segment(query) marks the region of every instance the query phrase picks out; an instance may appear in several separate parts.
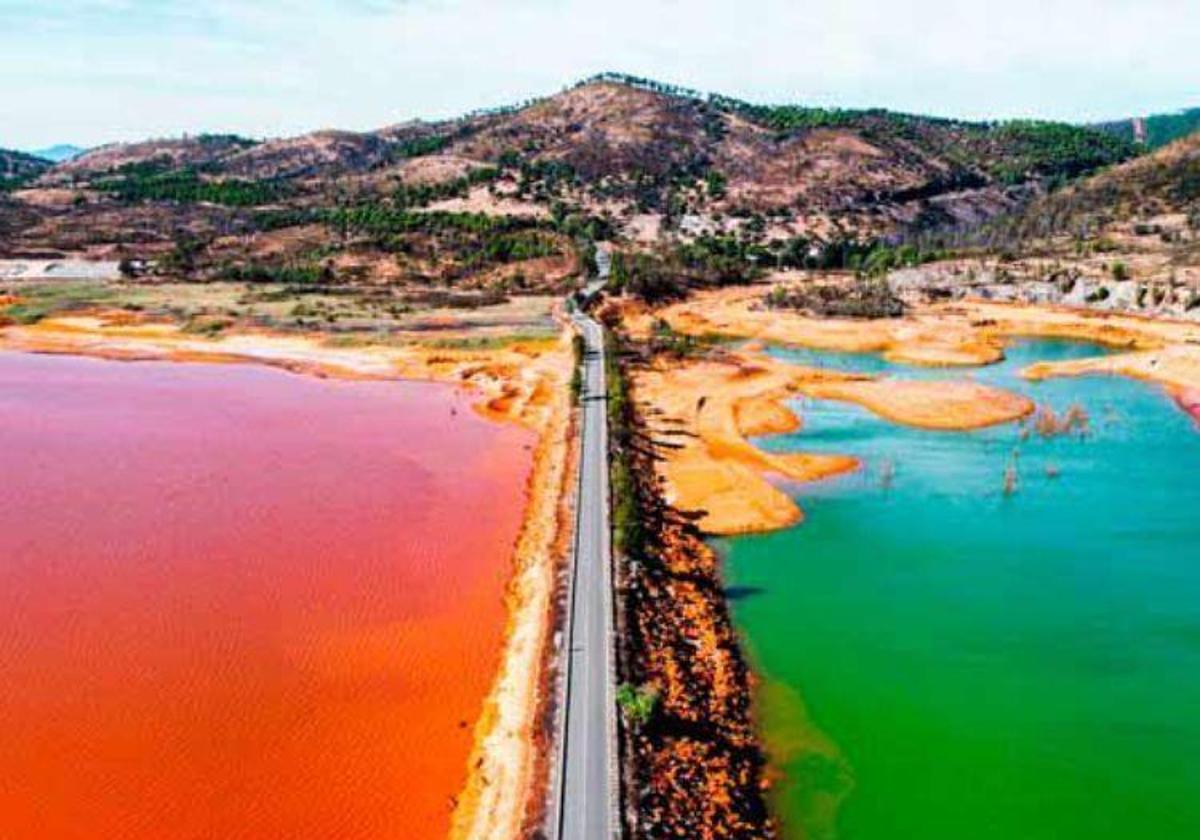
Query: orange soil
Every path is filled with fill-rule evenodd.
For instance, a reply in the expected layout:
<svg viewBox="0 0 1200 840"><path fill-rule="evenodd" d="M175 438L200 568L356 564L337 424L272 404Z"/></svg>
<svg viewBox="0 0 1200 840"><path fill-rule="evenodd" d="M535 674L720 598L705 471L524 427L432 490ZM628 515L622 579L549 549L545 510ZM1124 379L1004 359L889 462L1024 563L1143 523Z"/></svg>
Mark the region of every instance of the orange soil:
<svg viewBox="0 0 1200 840"><path fill-rule="evenodd" d="M657 318L666 321L676 331L692 335L718 335L751 339L739 356L642 372L635 381L651 428L666 446L658 468L669 500L680 509L700 513L699 525L709 533L730 534L788 526L802 518L789 496L765 480L767 472L803 482L854 468L853 458L766 454L748 443L746 436L795 431L801 422L777 401L791 393L854 402L894 422L934 429L972 429L1015 420L1033 413L1034 405L1023 397L968 381L932 382L869 378L787 366L758 354L762 341L849 352L877 352L894 361L941 366L983 365L1002 359L1005 340L1015 337L1065 338L1098 342L1127 352L1096 358L1030 366L1023 374L1030 378L1095 373L1121 374L1159 383L1175 395L1184 410L1200 415L1200 324L1063 308L973 301L925 306L903 318L875 320L821 319L766 309L761 300L769 286L750 286L702 293L655 311L629 300L609 304L635 338L648 335Z"/></svg>
<svg viewBox="0 0 1200 840"><path fill-rule="evenodd" d="M697 524L711 534L732 534L782 527L799 521L802 515L790 497L763 478L766 472L799 481L813 480L856 468L856 459L833 456L780 455L763 452L746 441L747 434L795 426L799 420L779 402L789 392L790 376L781 366L770 367L739 361L735 362L705 362L638 372L634 377L634 393L650 433L665 446L658 470L665 482L666 501L681 510L703 514ZM764 418L763 404L772 404L769 415Z"/></svg>
<svg viewBox="0 0 1200 840"><path fill-rule="evenodd" d="M765 452L748 442L747 437L798 430L802 421L780 401L798 395L853 401L896 422L936 429L969 429L1016 420L1034 411L1033 403L1017 395L971 382L927 382L880 380L788 365L762 355L742 353L703 361L657 366L634 373L634 392L650 432L660 444L662 459L656 467L664 482L667 501L678 509L699 515L698 527L711 534L736 534L784 527L802 520L802 513L790 496L767 480L768 474L799 482L815 481L857 468L858 460L849 456Z"/></svg>
<svg viewBox="0 0 1200 840"><path fill-rule="evenodd" d="M748 286L705 293L652 314L666 321L677 331L694 335L717 334L845 352L879 352L890 360L937 366L977 365L1000 360L1003 356L1002 343L965 323L950 323L943 319L900 318L865 321L815 318L767 309L762 302L767 286Z"/></svg>
<svg viewBox="0 0 1200 840"><path fill-rule="evenodd" d="M1021 374L1034 380L1066 375L1105 374L1127 376L1163 386L1179 400L1181 407L1189 411L1184 395L1200 389L1200 325L1193 322L1153 319L1141 316L1088 312L1062 308L1005 305L973 302L961 307L961 315L983 324L998 335L1076 339L1092 341L1125 351L1106 356L1055 363L1037 363L1026 368Z"/></svg>
<svg viewBox="0 0 1200 840"><path fill-rule="evenodd" d="M571 412L567 386L573 358L566 338L522 341L490 349L443 349L420 345L335 347L314 336L277 335L264 332L236 332L215 340L189 336L170 324L141 322L124 312L51 319L32 325L0 328L0 349L81 355L122 360L148 359L216 363L259 363L317 376L371 379L413 379L457 383L480 395L474 407L486 417L527 426L539 434L524 520L507 595L508 628L499 671L476 728L467 786L455 800L452 838L514 837L519 834L537 784L538 755L535 734L543 684L543 652L549 643L551 605L567 519L562 508L570 463L569 430Z"/></svg>
<svg viewBox="0 0 1200 840"><path fill-rule="evenodd" d="M931 429L952 430L970 430L1010 422L1031 414L1036 409L1033 402L1017 394L966 380L951 382L883 379L824 382L803 386L803 392L810 397L854 402L885 418L901 424Z"/></svg>
<svg viewBox="0 0 1200 840"><path fill-rule="evenodd" d="M770 286L758 285L701 293L686 301L652 312L634 309L627 321L634 332L646 330L656 317L667 321L675 330L692 335L717 334L845 352L877 352L894 361L937 366L978 365L1001 360L1005 340L1014 337L1064 338L1092 341L1120 349L1145 350L1200 341L1200 325L1193 322L1158 320L1143 317L1056 307L974 301L939 304L918 308L904 318L869 320L829 319L814 318L798 313L767 309L761 301Z"/></svg>
<svg viewBox="0 0 1200 840"><path fill-rule="evenodd" d="M1108 357L1054 365L1036 365L1028 371L1031 378L1071 373L1111 372L1161 383L1176 394L1187 388L1200 388L1200 323L1061 307L970 301L923 306L901 319L863 320L818 319L795 313L766 309L761 300L769 287L760 285L709 292L654 312L632 307L626 318L634 332L647 330L655 318L665 319L675 330L692 335L716 334L847 352L882 352L889 360L929 365L980 365L1001 359L1005 340L1018 337L1087 340L1127 352Z"/></svg>

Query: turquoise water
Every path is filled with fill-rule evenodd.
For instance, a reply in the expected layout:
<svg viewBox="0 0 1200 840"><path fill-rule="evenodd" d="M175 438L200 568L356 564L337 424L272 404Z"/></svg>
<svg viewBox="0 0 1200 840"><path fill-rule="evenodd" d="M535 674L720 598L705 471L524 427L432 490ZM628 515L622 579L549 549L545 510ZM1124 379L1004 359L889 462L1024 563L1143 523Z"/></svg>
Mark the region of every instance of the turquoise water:
<svg viewBox="0 0 1200 840"><path fill-rule="evenodd" d="M1088 437L1022 438L1018 424L969 433L925 431L896 426L850 404L802 400L803 431L758 441L767 449L852 453L865 459L863 471L794 490L808 517L801 527L722 542L736 619L764 682L761 722L783 776L774 790L788 836L861 840L905 838L1200 838L1200 433L1158 388L1119 378L1095 377L1027 383L1015 375L1026 363L1100 353L1085 343L1039 341L1014 344L1003 364L970 372L976 379L1012 388L1059 409L1082 403L1092 418ZM889 364L877 357L775 349L781 359L902 376L962 376ZM1019 490L1004 494L1005 469L1017 463Z"/></svg>

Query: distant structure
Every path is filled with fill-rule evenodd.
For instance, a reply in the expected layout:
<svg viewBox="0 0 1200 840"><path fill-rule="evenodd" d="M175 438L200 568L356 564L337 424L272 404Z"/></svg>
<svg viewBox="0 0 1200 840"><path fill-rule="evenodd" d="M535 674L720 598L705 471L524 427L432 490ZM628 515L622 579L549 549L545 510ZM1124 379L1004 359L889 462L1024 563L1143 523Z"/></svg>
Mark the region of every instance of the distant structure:
<svg viewBox="0 0 1200 840"><path fill-rule="evenodd" d="M1145 119L1141 117L1136 117L1132 119L1132 127L1135 142L1144 146L1147 142L1147 132Z"/></svg>
<svg viewBox="0 0 1200 840"><path fill-rule="evenodd" d="M35 280L42 281L65 280L117 280L123 275L118 261L0 259L0 280Z"/></svg>

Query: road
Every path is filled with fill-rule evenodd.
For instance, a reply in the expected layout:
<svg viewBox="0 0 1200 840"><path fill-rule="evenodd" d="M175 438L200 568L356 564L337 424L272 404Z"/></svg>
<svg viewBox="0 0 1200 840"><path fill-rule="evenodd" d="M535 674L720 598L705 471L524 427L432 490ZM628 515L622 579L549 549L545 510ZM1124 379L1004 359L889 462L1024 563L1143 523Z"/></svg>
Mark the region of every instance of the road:
<svg viewBox="0 0 1200 840"><path fill-rule="evenodd" d="M616 748L615 659L613 644L613 609L607 445L608 434L603 330L597 322L577 310L571 315L585 340L582 400L580 474L573 573L570 590L564 735L560 750L556 824L551 827L557 840L612 840L619 832ZM602 276L588 287L587 294L594 294L604 282L608 266L607 253L600 263Z"/></svg>

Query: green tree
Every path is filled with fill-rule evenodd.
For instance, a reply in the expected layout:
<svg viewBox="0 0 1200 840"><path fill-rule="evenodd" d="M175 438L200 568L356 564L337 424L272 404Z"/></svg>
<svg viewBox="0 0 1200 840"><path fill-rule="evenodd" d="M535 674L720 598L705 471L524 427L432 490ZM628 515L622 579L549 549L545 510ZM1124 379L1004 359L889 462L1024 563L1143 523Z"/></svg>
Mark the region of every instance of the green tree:
<svg viewBox="0 0 1200 840"><path fill-rule="evenodd" d="M621 710L627 722L635 729L641 728L648 724L653 717L659 703L659 693L657 688L651 685L638 687L628 684L622 684L618 689L616 696L617 703Z"/></svg>

